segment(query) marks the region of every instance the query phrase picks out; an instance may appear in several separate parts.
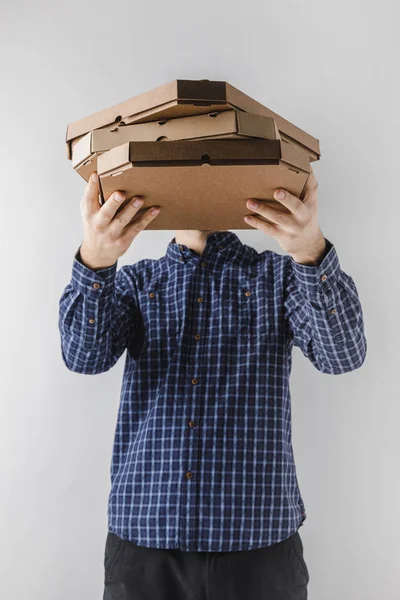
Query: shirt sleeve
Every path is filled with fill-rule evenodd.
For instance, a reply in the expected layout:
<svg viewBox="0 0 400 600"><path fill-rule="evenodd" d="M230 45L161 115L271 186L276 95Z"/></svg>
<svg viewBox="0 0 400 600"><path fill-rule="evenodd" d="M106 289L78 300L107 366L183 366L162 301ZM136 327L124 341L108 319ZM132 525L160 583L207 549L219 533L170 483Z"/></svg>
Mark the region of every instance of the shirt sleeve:
<svg viewBox="0 0 400 600"><path fill-rule="evenodd" d="M303 265L295 262L291 257L287 257L287 264L284 307L291 340L315 366L321 373L338 374L358 369L364 362L367 347L362 309L357 289L353 279L341 269L337 253L332 243L327 239L327 252L318 266Z"/></svg>
<svg viewBox="0 0 400 600"><path fill-rule="evenodd" d="M80 257L80 249L77 250L73 263L71 279L63 291L59 301L59 327L62 358L68 369L75 372L87 374L95 374L107 371L114 365L127 347L135 343L138 337L139 311L135 300L134 287L128 272L129 267L125 266L117 271L117 262L110 267L99 269L92 269L83 264Z"/></svg>

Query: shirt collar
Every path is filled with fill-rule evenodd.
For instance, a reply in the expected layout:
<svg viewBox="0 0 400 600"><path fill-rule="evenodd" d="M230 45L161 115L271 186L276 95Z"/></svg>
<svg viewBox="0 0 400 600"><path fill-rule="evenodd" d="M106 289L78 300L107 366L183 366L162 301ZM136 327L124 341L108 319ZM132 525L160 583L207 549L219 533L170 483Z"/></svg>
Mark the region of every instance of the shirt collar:
<svg viewBox="0 0 400 600"><path fill-rule="evenodd" d="M234 232L228 231L216 231L207 235L205 248L204 248L202 257L187 246L183 244L179 244L175 242L175 236L168 244L166 252L166 256L170 261L186 262L194 258L200 259L206 256L213 256L216 254L230 255L231 253L236 251L244 245L239 238Z"/></svg>

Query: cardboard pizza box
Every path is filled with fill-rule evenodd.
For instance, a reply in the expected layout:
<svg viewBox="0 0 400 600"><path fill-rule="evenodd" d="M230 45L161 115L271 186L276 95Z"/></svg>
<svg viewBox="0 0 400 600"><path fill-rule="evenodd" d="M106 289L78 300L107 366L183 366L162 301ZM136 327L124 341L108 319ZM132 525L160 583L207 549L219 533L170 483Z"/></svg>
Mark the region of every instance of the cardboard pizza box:
<svg viewBox="0 0 400 600"><path fill-rule="evenodd" d="M251 197L266 200L273 204L279 204L272 198L276 188L282 187L297 196L301 196L310 172L309 153L305 150L282 140L252 139L203 139L198 140L170 141L164 143L144 142L127 142L98 156L98 169L102 204L116 189L125 192L127 197L121 208L136 195L144 196L144 204L137 214L141 214L151 206L158 205L162 208L161 213L145 228L153 230L186 229L252 229L242 218L251 213L246 206L246 200Z"/></svg>
<svg viewBox="0 0 400 600"><path fill-rule="evenodd" d="M202 115L150 122L119 127L111 132L108 128L93 130L80 139L72 148L72 163L75 170L88 182L91 173L97 170L97 156L106 151L129 141L171 141L193 139L211 139L229 137L235 138L252 137L268 139L281 139L274 118L231 110L220 112L214 112Z"/></svg>
<svg viewBox="0 0 400 600"><path fill-rule="evenodd" d="M263 116L275 118L281 136L300 145L309 151L310 160L318 160L320 155L319 140L302 130L279 115L226 82L205 80L174 80L159 87L97 112L89 116L69 124L66 131L67 157L72 159L72 141L82 137L91 131L106 127L111 128L118 128L122 123L126 125L201 114L235 109Z"/></svg>

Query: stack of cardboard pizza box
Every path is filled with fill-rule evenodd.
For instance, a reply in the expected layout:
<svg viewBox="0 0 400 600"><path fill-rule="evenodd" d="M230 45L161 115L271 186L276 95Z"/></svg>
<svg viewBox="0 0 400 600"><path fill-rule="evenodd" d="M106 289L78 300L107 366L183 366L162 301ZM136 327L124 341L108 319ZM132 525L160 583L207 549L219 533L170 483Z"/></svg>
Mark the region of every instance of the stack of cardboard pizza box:
<svg viewBox="0 0 400 600"><path fill-rule="evenodd" d="M162 206L161 213L145 228L150 229L196 229L207 230L252 228L242 218L250 212L246 206L247 198L256 198L274 203L273 194L276 188L284 188L301 198L311 168L310 163L320 158L319 140L315 138L226 82L205 80L176 80L69 124L66 133L67 155L76 171L87 181L94 170L98 173L100 185L100 202L104 203L115 190L125 192L127 203L136 195L143 196L144 203L137 215L154 205Z"/></svg>

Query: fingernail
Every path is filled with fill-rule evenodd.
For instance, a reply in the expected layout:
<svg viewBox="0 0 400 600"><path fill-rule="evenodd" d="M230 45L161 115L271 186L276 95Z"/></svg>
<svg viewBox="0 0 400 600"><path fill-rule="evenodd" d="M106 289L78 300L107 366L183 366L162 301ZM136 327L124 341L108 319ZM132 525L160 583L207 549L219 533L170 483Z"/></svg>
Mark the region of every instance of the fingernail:
<svg viewBox="0 0 400 600"><path fill-rule="evenodd" d="M119 202L123 200L124 198L124 196L120 193L116 193L114 197L115 197L115 200Z"/></svg>
<svg viewBox="0 0 400 600"><path fill-rule="evenodd" d="M248 206L251 208L255 208L254 209L258 207L259 206L258 202L257 202L253 200L249 200L248 202Z"/></svg>
<svg viewBox="0 0 400 600"><path fill-rule="evenodd" d="M160 211L160 209L158 208L155 208L151 209L151 214L153 215L157 215Z"/></svg>
<svg viewBox="0 0 400 600"><path fill-rule="evenodd" d="M91 178L92 182L97 182L98 180L98 176L96 172L94 172L91 174Z"/></svg>
<svg viewBox="0 0 400 600"><path fill-rule="evenodd" d="M279 190L275 192L275 197L278 199L283 199L285 196L285 192L283 190Z"/></svg>
<svg viewBox="0 0 400 600"><path fill-rule="evenodd" d="M133 206L138 207L143 203L143 200L139 199L140 198L135 198L135 200L133 202Z"/></svg>

